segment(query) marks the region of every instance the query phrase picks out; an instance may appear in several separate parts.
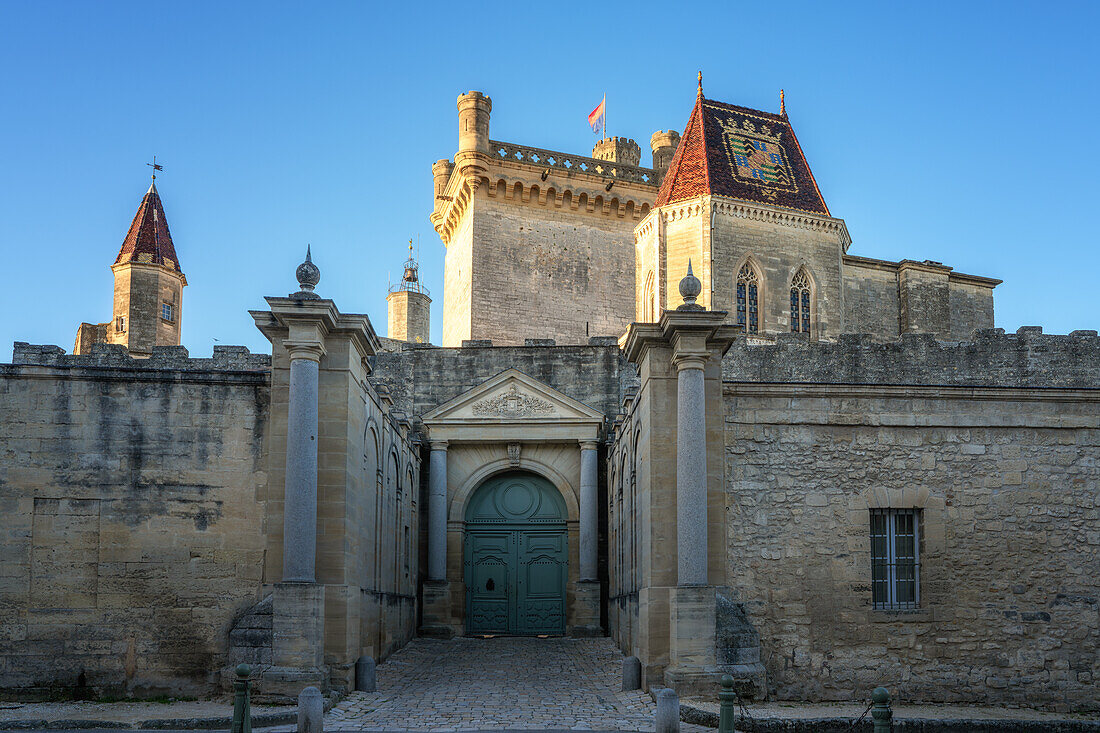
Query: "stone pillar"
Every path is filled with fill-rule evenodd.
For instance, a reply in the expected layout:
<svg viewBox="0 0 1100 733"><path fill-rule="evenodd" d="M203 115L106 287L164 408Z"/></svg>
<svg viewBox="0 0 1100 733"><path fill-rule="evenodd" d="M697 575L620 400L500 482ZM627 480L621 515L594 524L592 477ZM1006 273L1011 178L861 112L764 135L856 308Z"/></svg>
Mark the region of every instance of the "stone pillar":
<svg viewBox="0 0 1100 733"><path fill-rule="evenodd" d="M324 352L324 346L318 342L296 343L287 341L286 346L290 359L290 375L285 484L283 558L283 582L314 582L316 555L318 393L319 361Z"/></svg>
<svg viewBox="0 0 1100 733"><path fill-rule="evenodd" d="M429 479L428 580L433 581L446 581L447 542L447 518L446 514L447 492L447 441L431 441Z"/></svg>
<svg viewBox="0 0 1100 733"><path fill-rule="evenodd" d="M705 358L695 354L683 354L674 359L677 372L677 438L676 455L677 477L676 485L677 521L677 586L706 585L708 581L707 506L707 474L705 413L706 409L704 372Z"/></svg>
<svg viewBox="0 0 1100 733"><path fill-rule="evenodd" d="M579 552L581 581L598 581L598 494L597 443L593 441L585 441L580 444L581 454L580 498L580 543Z"/></svg>

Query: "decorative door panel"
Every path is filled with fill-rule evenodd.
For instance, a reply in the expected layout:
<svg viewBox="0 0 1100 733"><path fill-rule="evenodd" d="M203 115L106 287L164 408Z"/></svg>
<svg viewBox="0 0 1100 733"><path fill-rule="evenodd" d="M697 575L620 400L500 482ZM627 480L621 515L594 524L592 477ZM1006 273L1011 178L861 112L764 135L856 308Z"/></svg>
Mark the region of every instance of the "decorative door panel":
<svg viewBox="0 0 1100 733"><path fill-rule="evenodd" d="M514 472L491 478L474 493L466 511L465 577L467 594L467 633L562 634L565 629L565 608L568 556L565 506L560 494L548 481L532 474Z"/></svg>
<svg viewBox="0 0 1100 733"><path fill-rule="evenodd" d="M565 628L565 596L568 561L566 532L560 530L519 531L516 538L519 581L517 591L517 613L518 633L535 634L562 634Z"/></svg>
<svg viewBox="0 0 1100 733"><path fill-rule="evenodd" d="M507 531L471 532L467 539L467 556L468 626L471 633L507 633L511 626L511 604L509 600L515 591L513 533Z"/></svg>

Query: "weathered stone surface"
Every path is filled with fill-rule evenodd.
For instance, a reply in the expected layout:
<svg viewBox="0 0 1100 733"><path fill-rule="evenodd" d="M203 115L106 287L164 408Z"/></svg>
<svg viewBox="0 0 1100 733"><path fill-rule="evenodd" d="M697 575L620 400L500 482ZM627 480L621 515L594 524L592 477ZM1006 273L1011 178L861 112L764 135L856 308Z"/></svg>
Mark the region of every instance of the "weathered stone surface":
<svg viewBox="0 0 1100 733"><path fill-rule="evenodd" d="M58 348L16 344L14 365L0 365L0 501L5 519L0 539L0 631L4 636L0 676L4 688L29 691L73 687L83 671L87 686L103 692L149 694L205 691L214 672L225 664L230 620L257 600L262 580L264 545L260 494L266 482L263 461L269 399L267 358L239 349L216 349L213 359L189 359L181 348L155 348L150 359L132 359L122 345L97 345L89 355L67 356Z"/></svg>

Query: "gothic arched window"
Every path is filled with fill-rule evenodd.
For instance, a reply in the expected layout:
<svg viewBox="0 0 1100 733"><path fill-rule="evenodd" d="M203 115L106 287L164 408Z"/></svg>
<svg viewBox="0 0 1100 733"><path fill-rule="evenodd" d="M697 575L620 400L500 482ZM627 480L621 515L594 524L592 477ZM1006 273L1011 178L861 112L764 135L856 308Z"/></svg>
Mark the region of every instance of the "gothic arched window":
<svg viewBox="0 0 1100 733"><path fill-rule="evenodd" d="M655 303L654 280L653 271L648 273L643 289L641 314L643 322L651 323L657 321Z"/></svg>
<svg viewBox="0 0 1100 733"><path fill-rule="evenodd" d="M810 281L805 269L800 269L792 281L790 289L790 314L791 332L810 333L810 311L811 307L810 288Z"/></svg>
<svg viewBox="0 0 1100 733"><path fill-rule="evenodd" d="M747 263L742 267L737 276L736 289L737 324L743 326L746 332L752 334L759 332L759 283L756 271Z"/></svg>

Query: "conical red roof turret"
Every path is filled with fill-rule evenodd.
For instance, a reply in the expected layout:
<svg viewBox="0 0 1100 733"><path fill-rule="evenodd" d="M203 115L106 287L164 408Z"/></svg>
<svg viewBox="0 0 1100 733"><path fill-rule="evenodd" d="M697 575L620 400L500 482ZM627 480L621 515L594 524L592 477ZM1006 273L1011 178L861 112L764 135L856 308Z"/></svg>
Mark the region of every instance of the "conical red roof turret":
<svg viewBox="0 0 1100 733"><path fill-rule="evenodd" d="M160 197L154 182L144 196L123 243L115 264L121 264L131 262L158 264L178 272L182 272L174 247Z"/></svg>

